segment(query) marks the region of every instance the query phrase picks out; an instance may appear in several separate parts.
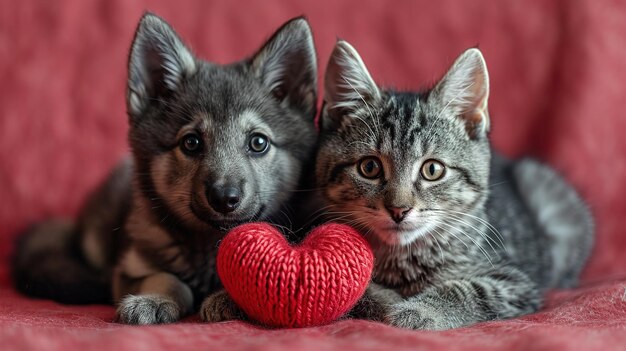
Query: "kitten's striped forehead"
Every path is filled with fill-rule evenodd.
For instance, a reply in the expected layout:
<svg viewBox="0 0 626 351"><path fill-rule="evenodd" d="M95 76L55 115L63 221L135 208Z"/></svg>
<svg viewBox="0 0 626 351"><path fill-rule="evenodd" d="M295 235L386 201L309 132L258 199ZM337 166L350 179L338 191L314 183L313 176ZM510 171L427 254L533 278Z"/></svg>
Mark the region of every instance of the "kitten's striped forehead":
<svg viewBox="0 0 626 351"><path fill-rule="evenodd" d="M398 161L411 163L413 156L423 153L424 149L420 139L420 135L427 126L426 123L424 99L420 95L412 93L389 93L383 107L379 110L377 118L381 127L376 147L381 153L386 154Z"/></svg>
<svg viewBox="0 0 626 351"><path fill-rule="evenodd" d="M462 128L448 109L438 105L429 99L429 92L423 93L384 91L380 101L376 104L365 104L359 109L354 111L343 119L344 125L336 131L347 144L339 145L345 153L356 157L368 151L373 154L388 156L403 165L409 166L425 157L448 156L453 156L463 149L468 139Z"/></svg>

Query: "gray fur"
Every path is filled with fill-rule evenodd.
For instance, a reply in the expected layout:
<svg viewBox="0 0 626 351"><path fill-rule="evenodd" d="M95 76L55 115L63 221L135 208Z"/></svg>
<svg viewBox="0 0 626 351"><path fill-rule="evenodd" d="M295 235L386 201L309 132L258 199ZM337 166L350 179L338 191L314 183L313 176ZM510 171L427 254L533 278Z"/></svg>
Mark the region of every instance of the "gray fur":
<svg viewBox="0 0 626 351"><path fill-rule="evenodd" d="M569 285L575 281L592 245L592 219L584 204L571 187L553 171L532 161L509 161L492 151L487 136L490 124L487 106L489 87L487 68L479 50L471 49L462 54L434 89L418 93L387 90L368 83L371 78L357 53L348 43L339 41L331 57L325 79L325 102L322 112L320 144L316 162L316 174L328 219L345 222L360 229L373 247L376 258L372 284L350 315L386 322L403 328L443 330L495 319L510 318L535 311L541 306L543 290L551 287ZM381 178L367 179L358 171L359 161L372 155L382 161ZM433 159L442 162L445 168L442 178L430 182L421 172L422 164ZM391 218L402 208L405 218L398 223Z"/></svg>
<svg viewBox="0 0 626 351"><path fill-rule="evenodd" d="M117 322L128 324L134 324L141 325L154 324L173 323L180 319L182 314L177 303L171 299L163 295L126 295L119 303L120 306L117 315Z"/></svg>
<svg viewBox="0 0 626 351"><path fill-rule="evenodd" d="M285 24L249 59L226 65L215 64L196 58L166 22L153 14L146 14L140 22L129 54L127 101L130 128L128 135L133 157L119 167L107 185L94 194L71 236L79 249L80 260L75 260L75 265L91 267L105 280L118 307L117 319L123 323L144 324L173 322L197 310L205 297L222 291L215 267L217 243L230 228L247 221L264 220L281 223L281 216L289 207L312 154L316 139L314 124L317 90L317 69L311 31L305 19L297 18ZM232 211L224 212L209 202L210 190L215 187L236 188L239 192L238 204ZM270 145L265 154L254 154L249 147L250 138L258 133L268 136ZM200 140L201 148L193 153L185 150L183 140L192 133ZM34 272L42 269L34 262L15 268L21 272ZM47 281L54 282L59 272L47 272ZM19 257L30 257L31 251L18 252ZM72 294L80 299L82 291L77 288ZM41 232L33 241L39 241L47 233ZM123 216L106 215L107 210L113 214L120 212ZM223 299L208 299L224 304Z"/></svg>
<svg viewBox="0 0 626 351"><path fill-rule="evenodd" d="M593 244L593 236L588 234L593 233L593 222L590 217L588 208L572 187L568 186L554 170L531 159L525 159L516 163L513 168L513 174L517 184L520 196L542 228L550 243L552 266L549 285L562 288L572 287L577 284L578 277L584 266ZM558 198L562 201L552 201Z"/></svg>
<svg viewBox="0 0 626 351"><path fill-rule="evenodd" d="M143 114L150 104L150 99L161 93L163 89L174 91L178 89L183 79L191 77L197 70L195 59L192 54L173 31L169 25L156 16L144 16L141 21L136 33L129 57L129 70L127 96L128 110L131 116L137 116Z"/></svg>
<svg viewBox="0 0 626 351"><path fill-rule="evenodd" d="M116 167L108 178L90 197L82 210L76 223L68 220L63 222L55 219L40 223L28 230L26 234L18 238L18 245L12 266L12 274L17 288L28 295L52 299L65 303L84 304L112 302L111 287L111 275L124 235L122 227L130 207L130 182L132 178L132 162L127 158Z"/></svg>

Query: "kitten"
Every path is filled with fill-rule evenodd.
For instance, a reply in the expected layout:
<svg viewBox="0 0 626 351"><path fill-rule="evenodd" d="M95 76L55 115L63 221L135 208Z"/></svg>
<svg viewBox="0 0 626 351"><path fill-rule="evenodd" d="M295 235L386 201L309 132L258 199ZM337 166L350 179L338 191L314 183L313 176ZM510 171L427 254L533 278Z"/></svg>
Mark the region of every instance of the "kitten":
<svg viewBox="0 0 626 351"><path fill-rule="evenodd" d="M249 59L226 65L210 63L196 58L167 23L155 15L145 14L139 23L129 55L127 97L132 158L122 163L102 187L89 200L76 225L56 222L45 223L33 229L19 244L13 274L18 288L29 295L52 298L67 303L90 303L114 300L118 304L117 319L122 323L145 324L174 322L195 311L209 294L223 294L215 267L216 245L228 229L244 222L275 219L295 191L303 169L311 159L316 140L315 125L317 86L317 64L311 31L306 19L296 18L286 23Z"/></svg>
<svg viewBox="0 0 626 351"><path fill-rule="evenodd" d="M376 258L373 281L366 294L352 312L354 316L378 320L403 328L438 330L460 327L483 321L510 318L535 311L541 306L543 290L553 287L568 287L574 285L592 246L593 236L592 218L585 205L572 188L551 169L532 160L509 161L493 152L488 141L489 121L488 106L489 84L487 66L479 49L469 49L460 56L445 75L432 89L421 92L401 92L378 88L356 50L345 41L338 41L331 57L325 75L325 99L321 117L320 138L316 164L316 176L326 205L329 219L345 222L361 229L373 248Z"/></svg>

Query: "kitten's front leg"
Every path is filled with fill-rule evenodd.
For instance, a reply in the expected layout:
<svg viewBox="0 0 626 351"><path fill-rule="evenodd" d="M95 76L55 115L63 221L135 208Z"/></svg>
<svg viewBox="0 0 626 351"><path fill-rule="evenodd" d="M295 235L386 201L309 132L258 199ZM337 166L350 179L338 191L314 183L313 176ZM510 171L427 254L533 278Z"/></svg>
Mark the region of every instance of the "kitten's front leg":
<svg viewBox="0 0 626 351"><path fill-rule="evenodd" d="M385 318L385 322L398 327L411 329L434 330L445 330L490 320L511 318L536 311L541 306L541 295L535 283L529 279L527 275L512 267L503 266L478 273L470 271L465 278L450 280L429 288L405 301L393 304Z"/></svg>
<svg viewBox="0 0 626 351"><path fill-rule="evenodd" d="M200 309L200 318L206 322L218 322L232 320L244 320L247 318L245 314L224 289L222 289L206 297L203 302Z"/></svg>
<svg viewBox="0 0 626 351"><path fill-rule="evenodd" d="M389 308L395 303L402 301L402 297L395 291L384 287L375 283L370 283L367 288L364 294L350 311L345 316L351 318L364 319L382 322L387 314L389 313Z"/></svg>
<svg viewBox="0 0 626 351"><path fill-rule="evenodd" d="M116 315L116 321L128 324L156 324L176 322L186 315L190 313L193 308L193 297L191 289L171 273L159 272L143 278L135 279L125 278L121 275L116 275L115 281L116 289L116 295L119 300Z"/></svg>

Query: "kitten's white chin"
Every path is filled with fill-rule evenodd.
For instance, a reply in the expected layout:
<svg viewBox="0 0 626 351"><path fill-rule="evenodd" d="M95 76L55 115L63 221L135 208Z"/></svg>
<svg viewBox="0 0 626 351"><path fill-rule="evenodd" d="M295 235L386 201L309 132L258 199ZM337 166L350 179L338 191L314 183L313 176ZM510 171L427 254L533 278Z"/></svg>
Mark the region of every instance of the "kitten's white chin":
<svg viewBox="0 0 626 351"><path fill-rule="evenodd" d="M416 228L404 229L401 226L396 229L392 228L382 229L377 230L376 233L377 237L387 245L400 246L406 246L411 244L420 238L428 234L430 230L433 230L432 225L425 224Z"/></svg>

